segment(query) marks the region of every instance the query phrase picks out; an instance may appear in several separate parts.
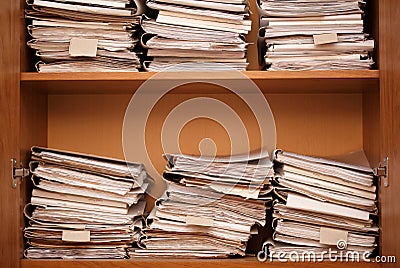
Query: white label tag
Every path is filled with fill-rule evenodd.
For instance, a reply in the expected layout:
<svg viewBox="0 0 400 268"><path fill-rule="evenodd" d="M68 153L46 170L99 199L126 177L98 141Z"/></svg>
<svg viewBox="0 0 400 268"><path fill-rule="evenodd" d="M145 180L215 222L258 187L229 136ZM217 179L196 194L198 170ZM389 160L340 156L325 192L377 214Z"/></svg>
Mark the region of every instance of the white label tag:
<svg viewBox="0 0 400 268"><path fill-rule="evenodd" d="M69 51L69 55L72 57L96 57L98 40L96 39L73 38L72 38L71 38L70 42Z"/></svg>
<svg viewBox="0 0 400 268"><path fill-rule="evenodd" d="M186 216L186 217L185 221L187 225L195 225L211 227L214 226L214 220L210 218L198 217L190 216Z"/></svg>
<svg viewBox="0 0 400 268"><path fill-rule="evenodd" d="M88 230L83 231L79 231L63 230L62 233L62 239L63 241L78 242L90 242L90 231Z"/></svg>
<svg viewBox="0 0 400 268"><path fill-rule="evenodd" d="M314 44L316 45L320 45L325 44L334 43L338 42L338 37L336 33L331 33L327 34L313 35L314 40Z"/></svg>
<svg viewBox="0 0 400 268"><path fill-rule="evenodd" d="M343 241L347 243L348 235L348 231L340 230L331 228L321 227L320 230L320 243L323 244L329 245L333 245L337 246L338 244L338 242L343 242Z"/></svg>

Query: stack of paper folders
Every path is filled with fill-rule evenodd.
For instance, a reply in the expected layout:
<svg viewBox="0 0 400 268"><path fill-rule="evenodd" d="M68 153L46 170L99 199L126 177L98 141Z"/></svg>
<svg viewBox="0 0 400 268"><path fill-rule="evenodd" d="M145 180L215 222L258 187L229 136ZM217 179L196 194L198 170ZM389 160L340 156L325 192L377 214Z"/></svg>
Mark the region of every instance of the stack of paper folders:
<svg viewBox="0 0 400 268"><path fill-rule="evenodd" d="M374 175L373 170L365 165L362 166L302 155L277 150L274 155L276 172L274 192L280 201L273 204L273 227L275 231L273 238L274 242L270 250L276 253L283 251L295 251L299 254L306 252L313 252L323 259L323 252L328 249L347 252L356 252L360 258L367 257L374 251L379 230L373 219L377 215L376 196L376 186L374 186Z"/></svg>
<svg viewBox="0 0 400 268"><path fill-rule="evenodd" d="M116 71L120 72L127 71L132 72L141 67L136 48L139 42L140 16L145 12L145 5L144 0L115 0L111 1L99 0L88 1L78 0L65 1L43 0L32 0L26 10L26 16L31 22L28 27L28 31L32 38L28 42L28 46L36 50L36 55L41 59L36 65L38 72L93 72Z"/></svg>
<svg viewBox="0 0 400 268"><path fill-rule="evenodd" d="M32 179L34 186L30 203L26 205L24 212L29 222L29 226L25 228L24 235L27 240L28 247L25 251L26 258L128 258L126 249L136 242L143 224L143 217L146 203L143 199L144 193L150 181L143 165L101 157L37 147L32 147L32 160L30 164Z"/></svg>
<svg viewBox="0 0 400 268"><path fill-rule="evenodd" d="M201 62L214 63L212 69L221 70L234 69L245 70L247 66L246 58L247 44L244 37L251 30L251 22L249 18L248 0L209 0L205 1L197 0L186 0L182 1L172 0L147 0L147 7L158 11L156 18L143 18L142 27L146 33L142 38L142 45L148 49L147 55L149 59L143 66L150 71L162 71L174 66L173 71L179 70L202 69ZM179 63L194 63L179 68ZM206 64L203 68L210 70L210 64Z"/></svg>
<svg viewBox="0 0 400 268"><path fill-rule="evenodd" d="M237 159L221 158L214 159L193 157L184 155L165 155L169 165L164 173L164 177L168 182L168 188L163 196L156 201L156 206L147 220L147 229L143 230L144 234L139 243L140 249L130 249L130 257L166 257L189 258L226 258L230 256L244 256L246 251L246 245L252 234L256 234L259 226L265 226L267 204L272 200L267 191L271 191L270 180L273 176L272 163L268 158L253 158L253 163Z"/></svg>
<svg viewBox="0 0 400 268"><path fill-rule="evenodd" d="M364 33L364 18L365 1L339 1L325 0L321 1L307 0L293 0L289 1L271 0L260 0L260 38L266 42L261 42L261 46L266 46L264 59L268 70L330 70L351 69L358 70L369 69L373 63L372 54L374 47L374 41L368 39L368 35Z"/></svg>

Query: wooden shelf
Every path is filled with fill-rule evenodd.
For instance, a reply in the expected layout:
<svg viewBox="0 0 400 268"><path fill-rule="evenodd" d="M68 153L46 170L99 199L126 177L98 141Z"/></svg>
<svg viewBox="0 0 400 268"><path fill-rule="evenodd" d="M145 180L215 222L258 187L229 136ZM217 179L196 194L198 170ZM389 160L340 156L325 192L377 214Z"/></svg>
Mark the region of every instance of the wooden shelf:
<svg viewBox="0 0 400 268"><path fill-rule="evenodd" d="M154 82L149 92L157 92L157 88L161 86L183 84L190 84L190 86L181 86L172 92L177 93L225 93L229 91L218 86L207 86L207 90L198 81L205 83L214 83L219 82L227 87L231 83L241 81L241 84L247 78L251 79L260 89L264 93L358 93L371 90L377 90L379 87L379 70L367 70L365 71L283 71L275 72L259 71L231 72L198 72L148 73L144 72L136 73L33 73L28 72L21 73L21 83L24 89L28 88L32 88L36 90L43 90L50 94L123 93L132 93L145 82L151 80ZM246 92L246 88L244 88L239 92ZM248 86L244 82L243 87Z"/></svg>
<svg viewBox="0 0 400 268"><path fill-rule="evenodd" d="M235 268L280 267L284 268L293 267L309 268L314 267L321 267L321 265L326 268L350 267L355 268L377 268L382 266L378 263L352 262L347 263L341 262L300 262L285 263L277 262L259 262L253 258L247 258L245 259L228 259L206 260L188 260L156 259L158 260L150 259L111 260L29 260L25 259L21 260L21 268L49 268L53 267L62 268L86 268L90 267L103 268L109 267L118 268L136 267L147 268L153 267L172 268L219 268L224 267Z"/></svg>
<svg viewBox="0 0 400 268"><path fill-rule="evenodd" d="M21 75L21 82L28 81L86 81L103 80L118 81L124 80L135 81L145 81L158 73L151 72L108 72L100 73L102 72L92 73L88 72L78 73L48 73L24 72ZM265 79L269 80L274 79L329 79L327 78L336 79L375 79L379 78L379 70L367 70L363 71L351 70L353 71L344 70L342 71L247 71L239 72L252 79ZM218 78L220 78L231 72L186 72L192 74L198 73L203 74L212 75ZM171 72L171 79L182 78L182 72Z"/></svg>

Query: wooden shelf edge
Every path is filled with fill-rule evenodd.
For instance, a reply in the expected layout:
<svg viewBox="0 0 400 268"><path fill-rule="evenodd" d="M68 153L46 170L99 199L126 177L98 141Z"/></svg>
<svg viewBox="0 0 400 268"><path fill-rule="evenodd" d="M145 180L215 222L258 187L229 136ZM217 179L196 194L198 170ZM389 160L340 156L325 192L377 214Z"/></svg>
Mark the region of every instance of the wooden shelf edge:
<svg viewBox="0 0 400 268"><path fill-rule="evenodd" d="M23 72L21 75L21 82L48 81L145 81L160 73L144 72L132 72L128 73L124 72L85 73L47 73ZM270 71L245 71L241 73L251 79L256 80L260 79L264 80L285 79L366 79L379 79L379 70L365 70L361 71L355 70L343 70L341 71ZM196 74L204 75L210 78L217 79L230 78L229 72L191 72L190 75L184 76L190 79L197 76ZM170 73L167 76L172 79L177 78L182 79L182 72Z"/></svg>
<svg viewBox="0 0 400 268"><path fill-rule="evenodd" d="M189 72L169 73L165 72L155 73L148 73L144 72L134 73L36 73L25 72L21 74L21 88L42 91L49 94L133 94L142 84L151 87L146 92L158 93L160 88L167 87L175 88L179 85L187 85L173 91L174 93L189 94L222 94L231 93L226 89L215 85L223 85L227 88L234 83L241 88L239 93L245 93L249 92L247 87L252 84L246 84L246 79L251 79L263 94L276 93L360 93L367 91L379 89L379 70L367 70L365 71L302 71L297 72L281 71L277 72L257 71L234 72L230 71L220 72ZM236 80L242 82L242 84L237 84ZM204 87L204 83L209 84Z"/></svg>
<svg viewBox="0 0 400 268"><path fill-rule="evenodd" d="M115 260L37 260L21 259L21 268L50 268L54 267L61 268L84 268L93 267L104 268L109 267L118 268L137 267L148 268L152 267L175 268L220 268L224 267L235 268L280 267L284 268L293 267L301 267L305 268L318 267L332 268L337 267L368 268L376 268L381 267L381 264L371 262L369 263L361 262L289 262L285 263L281 262L260 262L252 258L247 258L243 259L218 259L214 260L182 259L159 259L155 260L143 259Z"/></svg>
<svg viewBox="0 0 400 268"><path fill-rule="evenodd" d="M143 81L148 79L156 73L142 72L79 72L75 73L71 72L61 73L48 73L26 72L21 72L21 82L49 81L106 81Z"/></svg>

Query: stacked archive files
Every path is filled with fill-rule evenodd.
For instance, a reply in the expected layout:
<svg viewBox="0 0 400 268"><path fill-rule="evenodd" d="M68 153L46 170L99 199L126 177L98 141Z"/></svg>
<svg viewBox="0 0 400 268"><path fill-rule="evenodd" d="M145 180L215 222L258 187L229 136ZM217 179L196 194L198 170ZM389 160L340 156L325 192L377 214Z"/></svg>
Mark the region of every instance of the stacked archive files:
<svg viewBox="0 0 400 268"><path fill-rule="evenodd" d="M209 0L205 1L199 0L147 0L146 5L155 12L154 18L143 18L142 26L145 33L142 38L142 44L147 50L148 59L144 63L144 69L151 71L162 71L174 66L175 70L207 69L224 70L230 69L245 70L248 64L246 58L247 44L245 38L251 28L251 20L249 20L249 13L248 0ZM179 63L186 63L179 68ZM209 63L202 66L201 63Z"/></svg>
<svg viewBox="0 0 400 268"><path fill-rule="evenodd" d="M327 0L318 1L310 0L292 0L288 1L276 0L260 0L259 12L260 16L260 39L259 44L261 52L268 70L333 70L348 69L359 70L370 69L373 63L372 54L375 41L368 39L368 35L364 33L364 11L366 3L362 1L344 0L337 1Z"/></svg>
<svg viewBox="0 0 400 268"><path fill-rule="evenodd" d="M376 246L376 239L380 230L374 222L377 214L376 197L376 186L374 186L374 174L372 169L368 167L301 155L277 150L274 154L275 167L277 174L274 180L274 193L279 201L273 204L273 227L275 231L273 235L273 242L270 248L270 252L296 252L300 255L306 252L313 252L319 258L328 258L323 252L327 253L329 249L339 251L357 253L360 258L367 257L373 252Z"/></svg>
<svg viewBox="0 0 400 268"><path fill-rule="evenodd" d="M271 199L268 195L271 190L270 180L273 176L273 168L272 163L267 157L242 159L216 158L201 158L184 155L166 155L168 165L164 173L164 177L167 181L168 187L163 196L156 201L156 205L147 219L147 228L143 230L144 235L140 239L139 248L132 248L129 253L131 257L162 257L185 258L226 258L232 256L244 256L246 251L246 245L253 234L257 234L258 228L266 224L266 212L267 206Z"/></svg>
<svg viewBox="0 0 400 268"><path fill-rule="evenodd" d="M30 166L34 187L30 202L25 207L24 212L29 224L24 231L28 246L24 254L26 258L127 258L127 248L136 243L143 224L143 218L146 203L143 198L144 193L150 182L143 165L134 163L127 163L123 161L101 157L37 147L33 147Z"/></svg>
<svg viewBox="0 0 400 268"><path fill-rule="evenodd" d="M114 0L110 1L100 0L89 1L77 0L66 1L42 0L33 0L28 2L29 8L26 9L26 17L29 21L28 31L32 38L28 42L28 46L35 50L40 60L36 65L38 72L99 72L116 71L121 72L126 71L133 72L138 70L141 66L137 53L140 36L140 19L145 10L145 0Z"/></svg>

